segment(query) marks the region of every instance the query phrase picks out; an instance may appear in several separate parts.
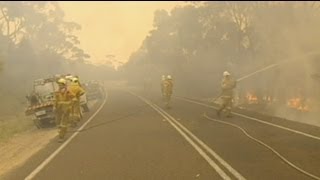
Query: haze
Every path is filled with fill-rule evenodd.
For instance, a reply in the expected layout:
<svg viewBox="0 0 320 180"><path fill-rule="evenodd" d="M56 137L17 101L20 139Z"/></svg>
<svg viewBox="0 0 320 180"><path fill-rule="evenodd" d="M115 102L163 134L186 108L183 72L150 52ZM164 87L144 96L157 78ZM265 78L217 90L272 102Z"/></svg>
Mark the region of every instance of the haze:
<svg viewBox="0 0 320 180"><path fill-rule="evenodd" d="M92 56L90 60L97 64L104 63L105 57L107 55L115 55L117 60L123 62L127 61L131 53L138 49L144 38L152 28L153 23L154 11L158 9L164 9L170 11L174 6L183 4L183 2L175 1L177 2L164 1L156 2L136 2L132 1L126 2L117 2L113 1L103 2L64 2L62 1L58 3L65 12L65 19L79 23L83 29L76 33L81 41L81 47L88 52ZM117 66L116 61L114 66Z"/></svg>
<svg viewBox="0 0 320 180"><path fill-rule="evenodd" d="M320 120L320 2L276 2L272 1L240 2L231 1L145 2L103 2L11 1L0 1L0 179L27 179L26 175L35 176L39 179L119 179L303 179L310 177L320 180ZM226 76L237 80L227 90L221 85ZM53 161L43 166L39 164L47 158L54 157ZM2 178L8 173L16 177ZM65 148L59 152L55 151L59 147ZM220 107L227 111L216 111ZM220 159L225 159L229 167Z"/></svg>

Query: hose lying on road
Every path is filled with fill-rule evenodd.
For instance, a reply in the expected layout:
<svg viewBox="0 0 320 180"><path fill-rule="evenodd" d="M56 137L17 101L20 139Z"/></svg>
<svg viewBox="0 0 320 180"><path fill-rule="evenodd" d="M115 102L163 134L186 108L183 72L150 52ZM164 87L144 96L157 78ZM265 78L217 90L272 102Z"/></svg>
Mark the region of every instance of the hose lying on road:
<svg viewBox="0 0 320 180"><path fill-rule="evenodd" d="M149 105L144 105L140 106L134 111L123 116L110 120L96 124L88 127L81 130L74 130L68 131L68 133L77 132L83 132L93 128L101 126L107 124L120 120L133 116L137 114L144 109L149 108Z"/></svg>
<svg viewBox="0 0 320 180"><path fill-rule="evenodd" d="M275 154L282 160L289 165L300 172L314 179L320 180L320 177L317 176L305 171L302 169L296 166L292 163L289 161L279 153L271 147L259 140L251 136L242 128L234 124L227 122L222 121L215 119L212 118L206 115L208 114L204 113L204 117L212 121L213 121L229 125L239 129L249 138L264 146L270 150Z"/></svg>

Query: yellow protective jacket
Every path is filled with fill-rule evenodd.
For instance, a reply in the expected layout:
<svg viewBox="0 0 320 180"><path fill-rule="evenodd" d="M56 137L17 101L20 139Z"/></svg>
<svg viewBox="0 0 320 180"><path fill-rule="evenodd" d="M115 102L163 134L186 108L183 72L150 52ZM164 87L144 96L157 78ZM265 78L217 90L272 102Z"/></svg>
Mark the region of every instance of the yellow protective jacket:
<svg viewBox="0 0 320 180"><path fill-rule="evenodd" d="M78 100L80 99L80 95L81 97L85 92L85 90L77 83L73 83L69 86L69 90L75 95Z"/></svg>
<svg viewBox="0 0 320 180"><path fill-rule="evenodd" d="M165 80L161 80L161 85L160 83L161 88L161 92L164 93L165 85Z"/></svg>
<svg viewBox="0 0 320 180"><path fill-rule="evenodd" d="M69 89L65 88L61 89L60 89L56 92L55 93L55 101L54 105L57 110L64 111L70 110L72 106L72 104L76 97Z"/></svg>
<svg viewBox="0 0 320 180"><path fill-rule="evenodd" d="M228 98L232 98L233 96L233 90L236 86L236 81L230 78L231 79L226 79L225 77L222 81L221 85L222 91L222 97Z"/></svg>
<svg viewBox="0 0 320 180"><path fill-rule="evenodd" d="M165 80L163 86L164 84L164 92L169 95L171 95L173 90L173 81L171 80Z"/></svg>

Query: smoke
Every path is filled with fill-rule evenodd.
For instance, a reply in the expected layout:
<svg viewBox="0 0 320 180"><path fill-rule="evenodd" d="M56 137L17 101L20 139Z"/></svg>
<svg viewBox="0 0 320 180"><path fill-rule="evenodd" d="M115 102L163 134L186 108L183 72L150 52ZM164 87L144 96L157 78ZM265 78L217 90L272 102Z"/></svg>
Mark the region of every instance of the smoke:
<svg viewBox="0 0 320 180"><path fill-rule="evenodd" d="M272 96L276 101L260 111L269 111L269 114L290 119L297 119L312 122L319 112L319 87L320 82L310 77L320 71L318 59L318 55L320 44L320 29L319 14L313 3L285 2L272 3L267 2L255 3L205 3L200 6L191 6L177 7L169 13L156 13L154 28L145 39L140 49L131 57L129 62L124 68L128 74L128 79L141 85L146 77L151 78L157 89L162 75L169 74L173 75L175 84L175 93L181 95L204 98L216 97L220 92L220 85L223 71L229 71L237 79L244 77L238 84L237 95L243 99L248 91L256 94L260 100L265 96ZM293 98L301 98L310 109L310 112L304 112L288 107L288 101ZM262 71L257 71L269 67Z"/></svg>
<svg viewBox="0 0 320 180"><path fill-rule="evenodd" d="M315 14L315 10L298 3L295 6L290 3L284 3L281 5L258 9L254 10L256 15L252 25L255 25L255 31L258 32L258 36L262 42L265 42L262 49L260 49L257 61L262 60L270 64L275 63L284 63L269 70L256 75L242 83L242 89L253 89L258 94L268 95L271 94L278 100L266 110L273 115L293 120L300 121L307 123L317 123L315 118L320 116L319 105L319 87L320 81L316 81L311 78L312 74L319 72L319 66L317 66L317 53L319 49L320 41L319 42L320 34L318 30L320 25ZM302 98L310 109L310 112L301 112L297 110L288 108L288 100L294 98ZM260 64L262 67L267 65ZM252 65L252 69L256 69Z"/></svg>

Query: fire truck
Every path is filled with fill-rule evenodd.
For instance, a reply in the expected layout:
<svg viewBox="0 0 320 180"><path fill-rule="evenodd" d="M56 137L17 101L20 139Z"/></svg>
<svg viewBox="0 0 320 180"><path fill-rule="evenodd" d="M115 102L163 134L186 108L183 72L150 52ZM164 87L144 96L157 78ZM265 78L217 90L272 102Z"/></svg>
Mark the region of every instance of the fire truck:
<svg viewBox="0 0 320 180"><path fill-rule="evenodd" d="M33 85L33 89L31 94L26 97L29 101L29 105L24 113L28 116L32 116L33 121L37 128L42 128L46 126L46 125L55 124L55 114L53 110L54 100L54 92L58 90L58 85L55 78L48 78L44 79L40 79L34 80Z"/></svg>
<svg viewBox="0 0 320 180"><path fill-rule="evenodd" d="M33 84L32 93L26 97L28 99L29 103L29 104L25 112L26 116L32 116L33 121L36 127L40 129L50 125L55 125L55 120L56 118L55 113L53 109L54 105L54 94L57 90L58 92L59 87L57 83L57 77L49 77L51 78L47 78L34 80ZM89 110L86 97L86 93L80 98L80 102L82 109L83 112L88 112ZM64 77L66 76L61 76Z"/></svg>

